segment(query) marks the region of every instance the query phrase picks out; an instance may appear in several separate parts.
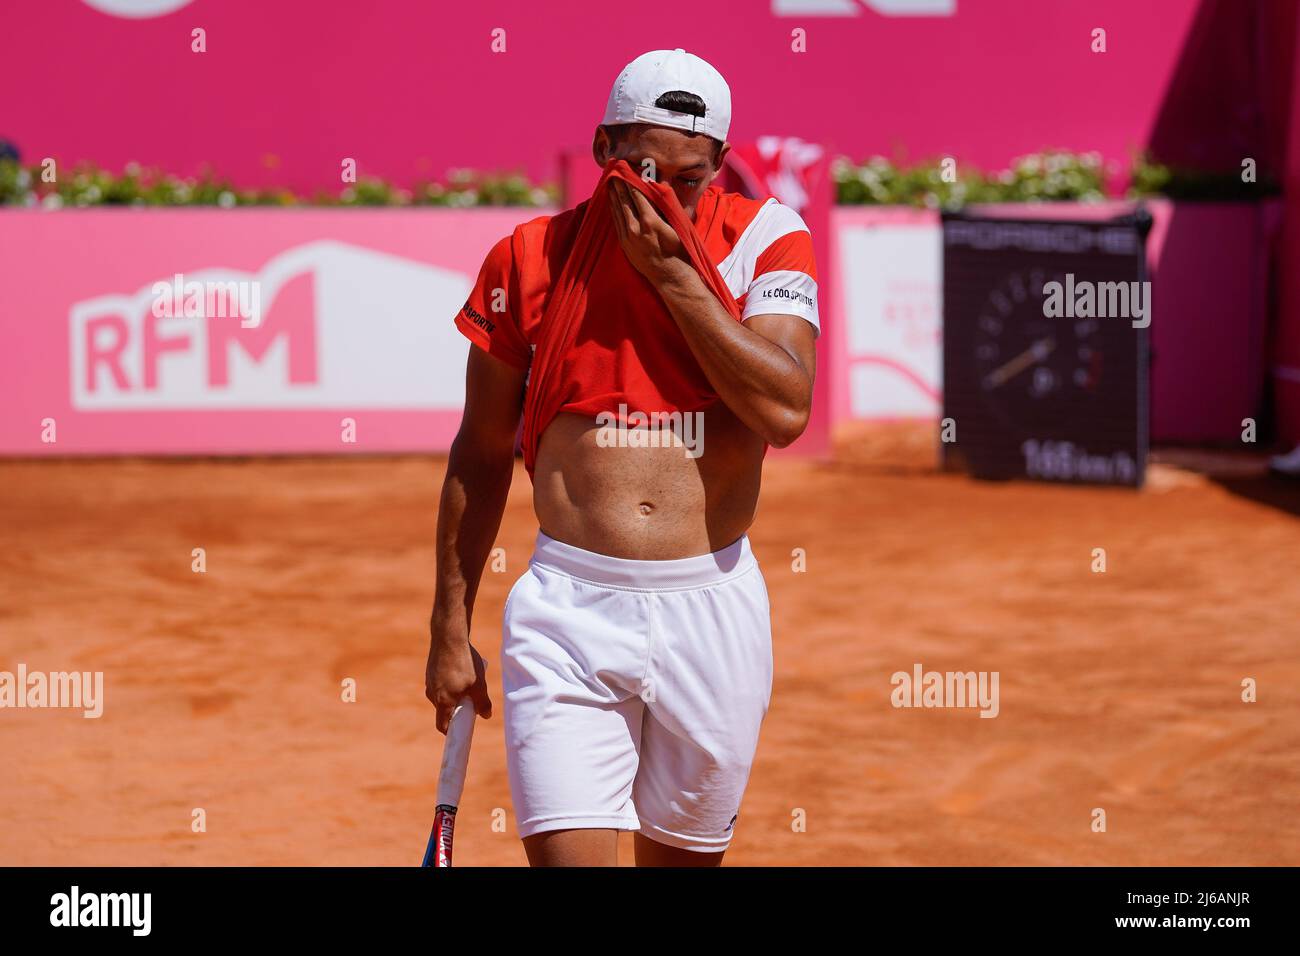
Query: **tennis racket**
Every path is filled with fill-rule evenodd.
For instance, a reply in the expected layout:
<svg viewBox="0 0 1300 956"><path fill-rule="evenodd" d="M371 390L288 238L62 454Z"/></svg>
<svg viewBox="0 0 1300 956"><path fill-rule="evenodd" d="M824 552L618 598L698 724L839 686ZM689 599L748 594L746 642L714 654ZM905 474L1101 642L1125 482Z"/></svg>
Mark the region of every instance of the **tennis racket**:
<svg viewBox="0 0 1300 956"><path fill-rule="evenodd" d="M433 825L421 867L451 867L455 819L464 786L476 714L472 701L467 697L462 699L453 712L445 740L436 795L436 807Z"/></svg>

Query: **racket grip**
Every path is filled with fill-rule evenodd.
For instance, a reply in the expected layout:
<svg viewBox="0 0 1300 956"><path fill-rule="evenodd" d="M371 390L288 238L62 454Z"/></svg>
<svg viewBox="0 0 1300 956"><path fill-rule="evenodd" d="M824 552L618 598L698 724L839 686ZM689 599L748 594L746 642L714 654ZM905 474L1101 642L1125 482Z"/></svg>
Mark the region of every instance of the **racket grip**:
<svg viewBox="0 0 1300 956"><path fill-rule="evenodd" d="M472 702L466 697L454 710L446 735L436 795L436 805L458 807L462 796L476 716Z"/></svg>
<svg viewBox="0 0 1300 956"><path fill-rule="evenodd" d="M463 791L476 714L473 703L469 697L463 697L453 712L445 739L437 787L435 818L421 867L452 867L452 847L455 819Z"/></svg>
<svg viewBox="0 0 1300 956"><path fill-rule="evenodd" d="M452 852L456 807L439 806L436 811L433 826L421 866L427 868L448 868L452 866Z"/></svg>

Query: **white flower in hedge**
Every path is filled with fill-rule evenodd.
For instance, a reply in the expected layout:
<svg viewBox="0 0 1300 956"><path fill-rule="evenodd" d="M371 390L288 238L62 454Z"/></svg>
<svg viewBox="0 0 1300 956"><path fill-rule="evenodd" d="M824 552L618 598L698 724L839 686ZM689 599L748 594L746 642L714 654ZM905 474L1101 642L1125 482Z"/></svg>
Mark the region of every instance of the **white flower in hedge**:
<svg viewBox="0 0 1300 956"><path fill-rule="evenodd" d="M52 193L45 196L41 203L42 207L48 209L57 209L62 208L64 204L61 196L56 193ZM30 197L33 202L31 204L35 202L34 194Z"/></svg>
<svg viewBox="0 0 1300 956"><path fill-rule="evenodd" d="M19 168L16 178L16 185L21 189L25 189L29 187L32 180L30 172L24 168Z"/></svg>
<svg viewBox="0 0 1300 956"><path fill-rule="evenodd" d="M222 208L233 208L236 204L236 196L228 190L220 193L217 200L217 204Z"/></svg>

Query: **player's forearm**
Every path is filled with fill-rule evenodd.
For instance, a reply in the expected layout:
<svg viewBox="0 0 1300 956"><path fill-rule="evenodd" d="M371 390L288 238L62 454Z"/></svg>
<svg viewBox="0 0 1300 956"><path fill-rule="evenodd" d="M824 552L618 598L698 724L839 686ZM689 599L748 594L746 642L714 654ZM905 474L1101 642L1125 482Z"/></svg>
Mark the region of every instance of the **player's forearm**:
<svg viewBox="0 0 1300 956"><path fill-rule="evenodd" d="M436 589L430 630L434 640L449 643L468 641L473 607L482 573L499 528L513 472L513 451L479 450L458 436L449 454L447 473L443 485L437 525L437 556Z"/></svg>
<svg viewBox="0 0 1300 956"><path fill-rule="evenodd" d="M656 286L703 371L728 408L746 425L775 447L783 447L797 438L806 427L811 408L812 384L810 376L787 351L733 319L688 263L673 266Z"/></svg>

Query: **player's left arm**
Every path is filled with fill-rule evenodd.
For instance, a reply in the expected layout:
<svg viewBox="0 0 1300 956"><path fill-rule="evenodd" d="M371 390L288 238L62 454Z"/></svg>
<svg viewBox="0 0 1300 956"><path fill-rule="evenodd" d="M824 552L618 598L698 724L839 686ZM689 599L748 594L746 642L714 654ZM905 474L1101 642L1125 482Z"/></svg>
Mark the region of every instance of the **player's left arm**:
<svg viewBox="0 0 1300 956"><path fill-rule="evenodd" d="M790 444L804 431L810 415L815 368L815 329L808 321L791 314L753 314L742 323L736 322L704 283L697 270L682 256L680 239L639 192L624 188L613 217L621 244L633 265L655 285L713 388L732 412L768 443L779 448Z"/></svg>
<svg viewBox="0 0 1300 956"><path fill-rule="evenodd" d="M705 285L694 268L685 263L685 269L674 269L672 277L657 287L711 385L731 411L752 430L775 448L785 447L801 435L809 421L815 372L815 336L812 326L798 317L784 314L758 314L738 324Z"/></svg>

